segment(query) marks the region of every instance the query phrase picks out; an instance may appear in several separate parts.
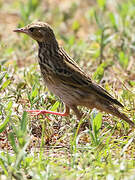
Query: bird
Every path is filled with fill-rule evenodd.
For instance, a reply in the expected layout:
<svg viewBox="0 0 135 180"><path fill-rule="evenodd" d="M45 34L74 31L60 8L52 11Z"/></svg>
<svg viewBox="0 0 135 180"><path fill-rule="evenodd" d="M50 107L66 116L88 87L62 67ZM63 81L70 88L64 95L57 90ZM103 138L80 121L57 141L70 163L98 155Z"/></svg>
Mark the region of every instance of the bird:
<svg viewBox="0 0 135 180"><path fill-rule="evenodd" d="M23 33L29 36L33 39L37 41L38 45L38 61L43 79L46 85L50 91L60 98L65 105L65 112L55 112L47 110L28 110L26 111L36 115L45 114L52 114L62 116L69 116L71 108L79 120L82 118L83 114L79 108L78 110L78 106L86 107L90 109L96 108L102 112L107 112L105 113L111 114L119 118L124 120L133 127L135 127L134 122L130 120L127 115L121 112L118 107L124 108L124 106L115 98L102 87L92 80L89 75L86 74L79 66L58 43L56 37L52 28L48 23L37 21L39 22L34 22L25 26L25 27L15 29L12 31L19 33Z"/></svg>

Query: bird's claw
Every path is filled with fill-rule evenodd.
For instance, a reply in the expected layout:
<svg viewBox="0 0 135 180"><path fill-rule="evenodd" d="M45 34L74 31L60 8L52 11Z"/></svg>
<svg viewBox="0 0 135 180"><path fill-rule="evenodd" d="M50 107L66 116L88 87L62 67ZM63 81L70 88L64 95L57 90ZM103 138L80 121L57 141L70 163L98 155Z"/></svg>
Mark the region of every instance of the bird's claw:
<svg viewBox="0 0 135 180"><path fill-rule="evenodd" d="M25 111L29 113L33 116L38 116L42 114L43 115L47 114L47 111L45 110L27 110ZM50 120L50 119L47 115L46 118Z"/></svg>

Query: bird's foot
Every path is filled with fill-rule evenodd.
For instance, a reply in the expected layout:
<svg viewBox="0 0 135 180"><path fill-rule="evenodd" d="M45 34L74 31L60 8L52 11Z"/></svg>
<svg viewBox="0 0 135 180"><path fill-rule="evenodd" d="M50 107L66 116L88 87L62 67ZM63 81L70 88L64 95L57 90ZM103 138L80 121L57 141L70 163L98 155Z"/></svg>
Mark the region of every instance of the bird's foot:
<svg viewBox="0 0 135 180"><path fill-rule="evenodd" d="M62 113L58 112L51 111L47 110L27 110L25 111L31 113L32 116L36 116L41 115L50 114L62 116L68 116L69 114L69 109L67 106L65 112ZM48 118L48 117L47 116L47 118Z"/></svg>
<svg viewBox="0 0 135 180"><path fill-rule="evenodd" d="M27 110L25 111L29 113L33 116L37 116L41 114L46 114L46 110Z"/></svg>

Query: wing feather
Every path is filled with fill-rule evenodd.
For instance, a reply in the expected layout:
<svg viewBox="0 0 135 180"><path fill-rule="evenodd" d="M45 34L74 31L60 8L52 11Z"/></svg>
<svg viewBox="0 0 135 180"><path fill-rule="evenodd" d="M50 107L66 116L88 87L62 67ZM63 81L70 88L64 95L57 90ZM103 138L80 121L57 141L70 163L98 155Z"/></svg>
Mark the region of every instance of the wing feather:
<svg viewBox="0 0 135 180"><path fill-rule="evenodd" d="M97 84L93 82L92 81L90 77L85 74L82 70L66 52L62 49L60 49L61 58L63 58L61 62L61 66L59 67L55 67L55 75L59 77L56 79L60 79L60 81L64 84L71 86L75 88L78 88L85 92L90 93L96 94L96 95L109 101L121 107L123 107L123 105L106 91L106 90Z"/></svg>

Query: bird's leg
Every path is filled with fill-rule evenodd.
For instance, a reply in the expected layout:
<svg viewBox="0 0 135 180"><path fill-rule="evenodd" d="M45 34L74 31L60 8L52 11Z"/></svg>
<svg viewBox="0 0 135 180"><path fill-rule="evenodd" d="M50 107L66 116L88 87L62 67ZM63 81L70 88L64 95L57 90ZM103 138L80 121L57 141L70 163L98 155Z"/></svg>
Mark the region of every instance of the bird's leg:
<svg viewBox="0 0 135 180"><path fill-rule="evenodd" d="M82 126L83 128L82 124L83 126L83 122L81 118L82 118L83 114L80 110L78 110L77 106L73 105L71 107L72 111L73 110L77 117L78 121L77 121L75 126L76 132L77 136L78 135L81 129Z"/></svg>
<svg viewBox="0 0 135 180"><path fill-rule="evenodd" d="M65 106L66 110L65 108L65 112L62 113L58 112L51 111L47 110L26 110L26 112L28 112L35 116L37 116L43 114L52 114L62 116L68 116L70 111L70 108L67 106Z"/></svg>
<svg viewBox="0 0 135 180"><path fill-rule="evenodd" d="M81 111L78 110L77 106L73 105L75 106L71 106L71 108L74 112L76 115L79 121L83 115Z"/></svg>

